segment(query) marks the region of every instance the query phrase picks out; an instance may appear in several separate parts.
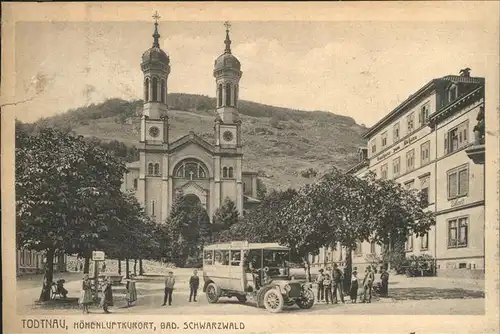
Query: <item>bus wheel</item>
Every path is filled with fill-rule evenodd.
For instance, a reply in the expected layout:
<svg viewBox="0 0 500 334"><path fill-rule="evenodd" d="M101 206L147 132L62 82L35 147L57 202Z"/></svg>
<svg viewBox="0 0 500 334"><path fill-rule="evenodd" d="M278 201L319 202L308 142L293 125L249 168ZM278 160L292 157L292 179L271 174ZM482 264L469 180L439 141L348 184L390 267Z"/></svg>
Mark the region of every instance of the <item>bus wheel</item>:
<svg viewBox="0 0 500 334"><path fill-rule="evenodd" d="M282 311L284 305L284 301L283 297L279 291L275 289L270 289L265 293L263 301L264 305L266 309L267 310L273 313L277 313Z"/></svg>
<svg viewBox="0 0 500 334"><path fill-rule="evenodd" d="M218 300L220 296L220 290L218 286L214 283L211 283L207 286L206 291L206 296L209 303L217 303Z"/></svg>

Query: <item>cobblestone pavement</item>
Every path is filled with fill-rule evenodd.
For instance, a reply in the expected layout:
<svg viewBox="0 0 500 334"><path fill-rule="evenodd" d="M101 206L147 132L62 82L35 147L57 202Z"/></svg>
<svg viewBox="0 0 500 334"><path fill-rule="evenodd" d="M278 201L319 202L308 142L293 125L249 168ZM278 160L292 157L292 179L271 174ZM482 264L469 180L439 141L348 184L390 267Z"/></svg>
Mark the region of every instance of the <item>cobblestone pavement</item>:
<svg viewBox="0 0 500 334"><path fill-rule="evenodd" d="M301 310L297 307L287 308L284 312L311 314L371 314L376 315L380 314L395 315L403 314L422 315L430 314L437 315L477 315L484 314L484 281L480 280L442 278L438 277L424 278L410 278L392 275L389 287L389 298L375 299L369 304L351 304L346 298L346 304L327 305L323 303L316 303L311 310ZM209 304L200 288L198 302L188 302L189 291L187 282L192 270L184 269L175 269L177 280L172 306L160 306L163 302L163 278L159 276L148 276L139 278L137 283L138 299L136 305L129 308L126 307L124 286L116 286L113 290L115 305L111 310L115 313L154 314L175 314L179 315L194 314L230 314L234 315L253 314L267 314L266 310L258 308L251 301L241 304L234 298L223 298L216 304ZM34 303L40 293L40 284L36 284L36 279L29 284L22 278L17 285L17 312L24 315L33 314L77 314L81 312L75 303L68 305L51 305L39 306ZM80 290L80 275L68 274L55 275L56 279L62 277L68 280L66 286L69 292L69 297L78 297ZM96 307L90 309L92 313L103 313L100 309Z"/></svg>

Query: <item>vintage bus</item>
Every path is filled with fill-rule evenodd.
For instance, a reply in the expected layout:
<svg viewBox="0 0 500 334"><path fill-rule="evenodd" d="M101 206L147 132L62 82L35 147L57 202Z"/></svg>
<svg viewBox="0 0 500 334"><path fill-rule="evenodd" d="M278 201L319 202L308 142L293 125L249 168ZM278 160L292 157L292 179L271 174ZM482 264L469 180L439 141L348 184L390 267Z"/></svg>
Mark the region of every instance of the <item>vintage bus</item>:
<svg viewBox="0 0 500 334"><path fill-rule="evenodd" d="M214 244L204 247L203 254L203 271L204 285L203 290L206 294L209 303L216 303L220 297L235 297L241 302L246 302L247 298L257 303L258 307L263 307L272 312L280 312L284 306L291 306L295 304L304 309L312 307L314 303L314 295L309 282L295 280L290 277L289 263L290 259L290 249L275 243L249 243L245 241L234 241L229 243Z"/></svg>

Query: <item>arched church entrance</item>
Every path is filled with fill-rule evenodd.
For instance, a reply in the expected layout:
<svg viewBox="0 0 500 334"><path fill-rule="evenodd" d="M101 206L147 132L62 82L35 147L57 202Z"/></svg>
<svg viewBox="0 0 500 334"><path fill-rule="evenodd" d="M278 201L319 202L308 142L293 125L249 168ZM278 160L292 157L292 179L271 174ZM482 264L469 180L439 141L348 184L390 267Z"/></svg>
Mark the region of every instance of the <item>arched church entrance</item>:
<svg viewBox="0 0 500 334"><path fill-rule="evenodd" d="M203 206L200 198L195 194L191 194L193 193L184 195L185 202L188 207L194 208L199 206Z"/></svg>

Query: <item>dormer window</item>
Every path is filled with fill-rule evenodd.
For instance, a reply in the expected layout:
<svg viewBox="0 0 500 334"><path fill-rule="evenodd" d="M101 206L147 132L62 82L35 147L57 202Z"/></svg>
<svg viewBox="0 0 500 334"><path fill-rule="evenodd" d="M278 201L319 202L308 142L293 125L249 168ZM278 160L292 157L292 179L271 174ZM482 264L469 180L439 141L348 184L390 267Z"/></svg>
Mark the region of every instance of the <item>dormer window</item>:
<svg viewBox="0 0 500 334"><path fill-rule="evenodd" d="M449 101L451 102L455 100L458 96L458 90L456 86L452 86L449 91Z"/></svg>

